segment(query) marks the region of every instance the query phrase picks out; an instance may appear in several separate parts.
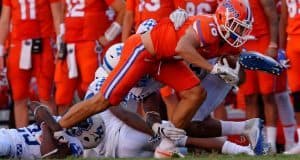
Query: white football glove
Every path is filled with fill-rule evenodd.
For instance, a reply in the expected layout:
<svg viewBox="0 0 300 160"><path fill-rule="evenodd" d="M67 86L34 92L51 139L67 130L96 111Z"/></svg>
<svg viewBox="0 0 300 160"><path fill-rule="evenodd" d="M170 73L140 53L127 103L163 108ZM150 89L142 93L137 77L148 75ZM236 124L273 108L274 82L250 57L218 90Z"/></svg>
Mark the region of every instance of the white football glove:
<svg viewBox="0 0 300 160"><path fill-rule="evenodd" d="M185 137L186 133L184 130L176 128L175 127L172 123L168 122L166 123L162 123L164 124L157 123L153 124L152 129L155 133L156 134L160 136L162 138L168 138L174 141L175 141L184 137Z"/></svg>
<svg viewBox="0 0 300 160"><path fill-rule="evenodd" d="M59 33L56 38L57 51L58 50L59 52L61 50L60 46L61 42L62 44L63 42L62 38L65 33L65 27L64 23L61 23L59 26Z"/></svg>
<svg viewBox="0 0 300 160"><path fill-rule="evenodd" d="M236 86L239 80L239 78L238 74L240 69L240 65L239 62L236 62L236 67L234 69L230 67L225 57L223 60L223 63L225 64L221 64L221 62L217 62L214 66L211 72L209 73L214 74L216 74L220 76L225 82L233 86Z"/></svg>
<svg viewBox="0 0 300 160"><path fill-rule="evenodd" d="M54 132L54 135L53 135L56 140L58 140L58 142L63 143L68 143L68 137L67 139L68 136L65 132L64 130L62 130Z"/></svg>
<svg viewBox="0 0 300 160"><path fill-rule="evenodd" d="M184 24L184 22L188 19L188 15L187 12L183 9L179 8L180 9L177 9L171 13L169 17L171 21L172 21L176 31L177 30Z"/></svg>

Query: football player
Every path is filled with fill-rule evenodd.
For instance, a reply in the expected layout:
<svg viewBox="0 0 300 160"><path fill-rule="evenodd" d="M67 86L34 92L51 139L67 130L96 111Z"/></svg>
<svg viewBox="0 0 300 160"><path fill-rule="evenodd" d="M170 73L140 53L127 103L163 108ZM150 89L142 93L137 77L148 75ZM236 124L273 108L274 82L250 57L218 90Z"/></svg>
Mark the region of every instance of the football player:
<svg viewBox="0 0 300 160"><path fill-rule="evenodd" d="M60 25L60 34L57 38L59 49L60 51L57 57L58 61L56 62L55 77L56 90L55 95L55 101L58 106L58 111L60 115L64 113L71 106L75 91L77 90L80 98L83 98L89 84L93 80L93 76L99 64L99 61L102 51L107 49L110 45L120 41L120 35L122 28L122 24L125 8L125 2L122 0L80 0L76 1L64 0L65 12L63 17L64 23Z"/></svg>
<svg viewBox="0 0 300 160"><path fill-rule="evenodd" d="M273 152L276 152L275 142L276 140L276 131L277 111L276 102L274 96L275 76L271 74L259 71L246 70L246 78L245 83L241 84L240 91L245 95L246 103L246 112L247 118L252 118L259 117L259 110L258 97L261 93L263 101L265 114L266 133L267 142L271 144ZM245 3L247 3L251 9L254 17L253 30L251 33L255 38L251 40L247 41L243 47L249 51L257 51L261 53L270 57L277 58L277 52L278 22L278 18L275 5L274 0L245 0Z"/></svg>
<svg viewBox="0 0 300 160"><path fill-rule="evenodd" d="M52 116L48 109L48 107L37 102L31 102L29 106L33 113L36 121L37 122L25 127L14 129L0 129L0 156L6 158L36 159L45 158L65 158L71 155L78 157L83 155L83 150L91 148L96 147L103 138L104 124L101 118L97 117L91 117L81 122L77 125L69 129L64 132L67 143L61 144L54 139L52 135L52 131L56 128L57 122L56 121L61 117Z"/></svg>
<svg viewBox="0 0 300 160"><path fill-rule="evenodd" d="M236 49L247 41L247 37L252 29L252 19L250 10L241 2L237 0L225 0L218 8L215 15L204 15L193 17L184 23L182 27L174 26L173 22L168 18L162 19L154 29L143 34L136 34L130 37L124 45L120 61L105 81L99 93L91 98L75 105L65 114L59 122L60 125L67 128L89 116L102 111L111 106L119 104L120 102L128 92L145 74L149 74L159 81L174 88L179 94L181 98L173 115L170 120L176 127L185 128L202 102L205 100L206 94L205 90L199 85L200 81L182 60L172 59L176 55L180 56L187 61L206 70L212 74L220 74L223 80L233 85L237 83L238 79L237 71L224 64L217 63L216 65L212 65L205 59L216 57L225 53L229 54L240 53ZM167 148L161 147L163 150Z"/></svg>
<svg viewBox="0 0 300 160"><path fill-rule="evenodd" d="M5 41L8 37L10 29L11 28L9 53L7 59L7 74L9 82L10 82L13 95L15 122L17 127L25 127L28 123L28 114L27 101L29 97L29 86L32 75L37 78L38 92L40 101L48 105L52 111L53 104L51 95L53 86L54 70L54 54L53 41L55 38L55 32L58 33L60 20L59 18L61 5L59 0L33 0L29 1L23 0L18 1L10 0L4 0L1 16L0 25L0 61L3 61L4 51L4 45Z"/></svg>
<svg viewBox="0 0 300 160"><path fill-rule="evenodd" d="M299 126L300 120L300 90L299 75L300 71L299 62L299 53L300 49L297 43L299 39L300 31L299 27L300 25L299 21L300 15L299 11L300 1L290 1L282 0L281 3L280 31L279 33L280 42L278 54L282 56L280 60L284 63L290 61L290 65L287 70L288 82L289 89L290 89L297 122ZM298 144L292 149L284 153L288 154L300 154L300 146L298 140ZM299 138L300 135L300 129L298 125L297 132Z"/></svg>

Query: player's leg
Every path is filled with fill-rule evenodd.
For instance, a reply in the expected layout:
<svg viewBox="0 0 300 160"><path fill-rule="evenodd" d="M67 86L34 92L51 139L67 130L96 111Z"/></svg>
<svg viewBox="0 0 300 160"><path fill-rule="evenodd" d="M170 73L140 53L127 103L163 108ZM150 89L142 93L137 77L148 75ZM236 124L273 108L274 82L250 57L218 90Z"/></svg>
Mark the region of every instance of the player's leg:
<svg viewBox="0 0 300 160"><path fill-rule="evenodd" d="M155 145L159 145L157 144L153 144L148 142L148 141L151 137L150 135L140 132L124 124L120 130L119 140L117 152L118 158L132 158L153 157L154 149L155 149Z"/></svg>
<svg viewBox="0 0 300 160"><path fill-rule="evenodd" d="M29 70L23 70L19 69L19 64L21 48L21 42L19 41L12 41L12 45L16 45L14 47L10 48L10 53L8 56L7 63L7 67L8 71L7 74L8 78L12 92L12 96L14 101L14 111L15 123L17 128L23 127L28 125L28 113L27 102L29 95L28 90L29 92L29 85L31 77L31 71Z"/></svg>
<svg viewBox="0 0 300 160"><path fill-rule="evenodd" d="M0 156L2 158L8 158L14 156L10 154L13 154L12 150L13 146L12 139L11 141L10 135L7 134L8 130L6 129L0 129Z"/></svg>
<svg viewBox="0 0 300 160"><path fill-rule="evenodd" d="M288 91L287 84L287 73L285 70L280 76L276 77L276 89L275 98L278 110L278 114L280 118L281 122L283 126L283 130L285 139L285 151L286 151L292 148L295 144L295 133L297 125L296 123L295 116L290 96Z"/></svg>
<svg viewBox="0 0 300 160"><path fill-rule="evenodd" d="M98 44L94 41L85 41L87 42L83 42L77 43L77 47L79 51L80 50L77 55L77 59L78 69L80 77L80 83L78 87L79 89L78 88L79 97L82 98L87 90L87 89L89 85L93 80L94 79L95 71L97 70L99 63L97 57L98 59L98 54L96 49L97 45Z"/></svg>
<svg viewBox="0 0 300 160"><path fill-rule="evenodd" d="M169 120L178 128L185 128L192 118L206 97L206 92L204 88L200 87L200 81L188 67L183 61L170 61L166 62L162 62L160 67L160 71L155 75L157 80L175 89L179 94L180 100L176 107L172 116Z"/></svg>
<svg viewBox="0 0 300 160"><path fill-rule="evenodd" d="M277 127L276 129L277 123L277 116L278 114L277 109L277 105L275 99L275 92L274 94L275 88L275 75L274 75L267 73L260 72L259 74L259 78L260 84L259 82L260 91L262 95L262 101L263 99L265 117L266 135L266 141L271 144L271 146L272 152L276 153L276 143ZM268 81L265 80L268 79Z"/></svg>
<svg viewBox="0 0 300 160"><path fill-rule="evenodd" d="M99 93L91 98L87 100L78 103L73 106L64 116L60 121L60 125L64 127L70 127L70 125L83 120L88 116L93 114L98 113L106 109L112 105L118 105L123 99L132 87L147 73L151 72L158 67L158 62L155 61L151 54L146 51L142 43L139 34L131 37L127 40L125 44L118 64L110 74L103 84ZM146 59L154 60L152 62L144 61Z"/></svg>
<svg viewBox="0 0 300 160"><path fill-rule="evenodd" d="M189 146L207 149L211 149L216 150L224 154L243 154L254 155L253 149L252 151L251 148L247 146L241 146L226 140L221 138L199 138L187 137L186 142L181 142L179 143L183 143L178 145L185 146Z"/></svg>
<svg viewBox="0 0 300 160"><path fill-rule="evenodd" d="M300 82L299 84L300 78L300 53L300 47L297 43L298 40L299 42L300 37L298 36L293 36L289 35L289 39L287 42L287 57L290 61L291 63L291 67L287 69L288 79L288 84L291 91L292 92L291 95L293 99L294 111L295 111L296 119L299 126L300 123ZM298 137L300 137L300 128L298 125L297 134L298 132Z"/></svg>
<svg viewBox="0 0 300 160"><path fill-rule="evenodd" d="M68 73L68 69L67 64L65 60L58 60L55 65L55 75L54 79L56 88L55 95L55 102L57 106L57 111L58 115L63 115L69 108L72 104L72 102L74 95L75 90L78 83L78 81L76 78L70 79L69 80Z"/></svg>
<svg viewBox="0 0 300 160"><path fill-rule="evenodd" d="M44 38L46 39L43 39L43 52L39 54L33 55L33 62L36 67L35 69L34 67L34 75L36 76L38 89L39 98L42 103L48 106L51 112L51 113L55 114L57 113L56 106L54 103L53 90L54 92L54 72L55 68L54 59L54 50L52 47L51 41L52 40Z"/></svg>

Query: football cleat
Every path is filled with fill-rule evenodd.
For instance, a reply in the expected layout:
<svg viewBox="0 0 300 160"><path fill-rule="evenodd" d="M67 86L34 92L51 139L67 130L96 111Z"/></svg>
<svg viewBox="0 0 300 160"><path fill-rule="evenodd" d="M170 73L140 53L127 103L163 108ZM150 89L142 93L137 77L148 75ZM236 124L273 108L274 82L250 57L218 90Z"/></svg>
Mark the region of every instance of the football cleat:
<svg viewBox="0 0 300 160"><path fill-rule="evenodd" d="M184 155L179 152L176 150L173 151L160 149L158 146L155 150L154 157L155 158L161 159L164 158L184 158Z"/></svg>
<svg viewBox="0 0 300 160"><path fill-rule="evenodd" d="M262 120L259 118L252 118L254 119L250 119L245 122L246 124L244 134L246 136L250 143L251 147L257 156L258 155L262 155L263 153L263 146L264 138L262 132L263 125L262 124Z"/></svg>
<svg viewBox="0 0 300 160"><path fill-rule="evenodd" d="M284 69L284 68L282 65L272 58L264 55L258 52L254 51L245 51L247 52L243 52L240 54L239 61L242 67L246 68L244 69L255 70L259 70L267 72L272 74L279 75L281 74Z"/></svg>

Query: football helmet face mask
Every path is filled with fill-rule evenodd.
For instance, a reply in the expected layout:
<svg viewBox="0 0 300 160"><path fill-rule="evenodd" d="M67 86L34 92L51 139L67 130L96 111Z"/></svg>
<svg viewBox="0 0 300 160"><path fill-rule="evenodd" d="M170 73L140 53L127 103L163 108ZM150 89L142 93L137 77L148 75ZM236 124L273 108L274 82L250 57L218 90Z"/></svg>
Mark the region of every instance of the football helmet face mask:
<svg viewBox="0 0 300 160"><path fill-rule="evenodd" d="M218 31L222 38L229 44L234 47L239 47L245 43L248 39L249 36L252 29L253 18L252 15L250 8L240 0L225 0L221 3L220 3L215 13L215 17L214 18L217 25Z"/></svg>
<svg viewBox="0 0 300 160"><path fill-rule="evenodd" d="M122 43L118 43L113 45L106 51L104 58L103 59L102 67L103 65L104 70L108 73L109 73L115 68L118 63L120 59L121 54L124 44Z"/></svg>

